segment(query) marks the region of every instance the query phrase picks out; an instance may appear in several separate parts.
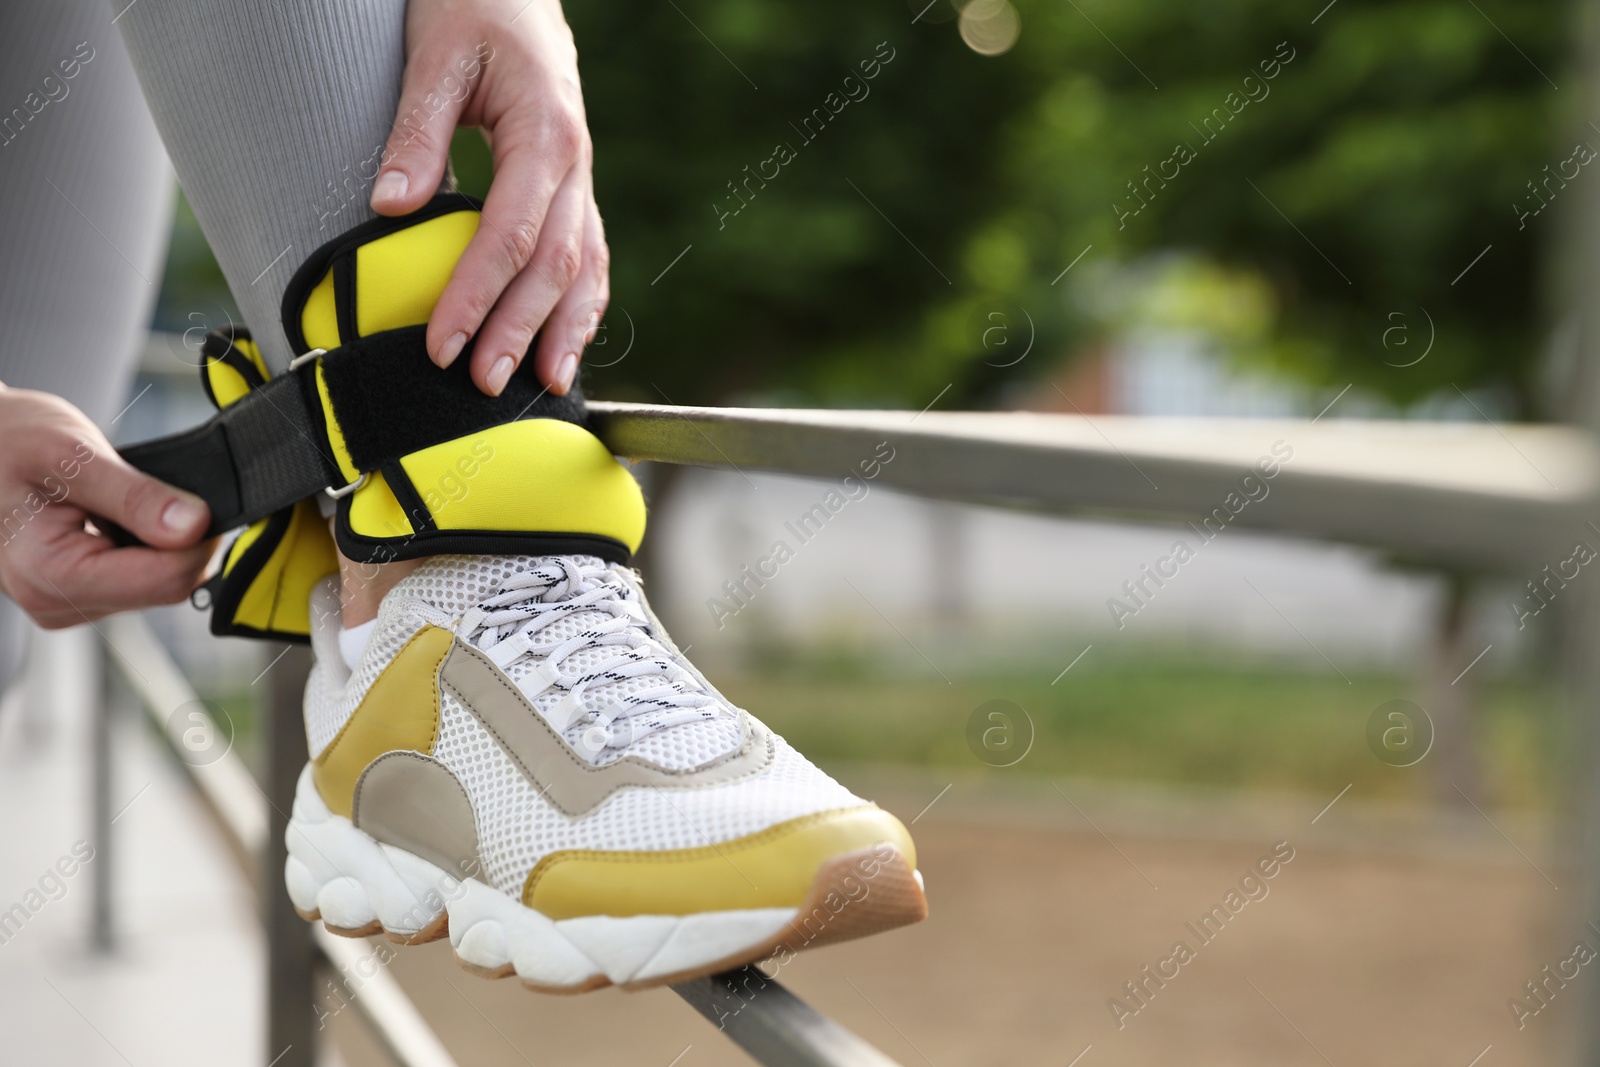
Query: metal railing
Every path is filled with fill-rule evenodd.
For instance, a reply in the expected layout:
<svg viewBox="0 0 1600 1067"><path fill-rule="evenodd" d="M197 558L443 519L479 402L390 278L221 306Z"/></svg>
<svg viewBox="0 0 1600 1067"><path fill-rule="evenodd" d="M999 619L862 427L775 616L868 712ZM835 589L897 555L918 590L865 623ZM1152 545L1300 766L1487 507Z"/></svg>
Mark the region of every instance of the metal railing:
<svg viewBox="0 0 1600 1067"><path fill-rule="evenodd" d="M1369 546L1406 562L1454 573L1532 573L1565 555L1585 522L1600 518L1600 453L1590 436L1567 428L1372 421L1157 419L1008 414L720 409L593 403L597 431L615 453L630 459L839 479L886 441L895 450L878 483L927 497L1058 513L1164 522L1196 521L1211 513L1279 442L1270 506L1245 508L1232 519L1240 525ZM261 886L271 972L269 1042L279 1067L312 1063L312 981L316 961L344 970L360 956L359 944L310 928L293 913L282 885L283 830L305 754L297 670L278 669L267 722L266 784L260 787L235 755L202 767L185 764L238 859ZM801 1002L776 982L750 969L674 986L674 990L759 1062L771 1065L880 1065L894 1062ZM454 1062L392 976L380 969L351 1002L395 1061L408 1067L440 1067ZM120 673L164 731L166 715L196 695L143 620L124 616L107 623L108 659L137 658L139 670ZM1566 600L1573 701L1580 712L1600 712L1600 670L1585 653L1600 640L1600 598L1582 589ZM1586 840L1600 840L1600 778L1589 784ZM1585 902L1600 902L1600 878L1590 869ZM1600 768L1600 745L1585 765Z"/></svg>
<svg viewBox="0 0 1600 1067"><path fill-rule="evenodd" d="M261 787L234 749L205 764L180 759L207 812L212 816L239 865L260 891L270 967L269 1052L264 1063L281 1054L278 1063L313 1062L313 959L337 973L349 973L366 958L360 941L331 935L319 924L308 924L294 912L283 886L283 826L293 802L293 782L304 763L304 739L297 699L287 709L281 695L294 689L292 681L274 682L266 728L268 750L268 791ZM109 618L103 625L107 676L114 670L174 751L182 755L187 720L169 721L173 708L200 708L200 698L146 621L135 614ZM392 975L379 967L362 984L359 995L348 1000L395 1062L406 1067L454 1067L455 1063ZM285 754L279 744L285 719L301 737ZM276 788L279 765L292 765L287 792ZM284 974L299 960L298 973ZM285 679L297 674L290 663Z"/></svg>

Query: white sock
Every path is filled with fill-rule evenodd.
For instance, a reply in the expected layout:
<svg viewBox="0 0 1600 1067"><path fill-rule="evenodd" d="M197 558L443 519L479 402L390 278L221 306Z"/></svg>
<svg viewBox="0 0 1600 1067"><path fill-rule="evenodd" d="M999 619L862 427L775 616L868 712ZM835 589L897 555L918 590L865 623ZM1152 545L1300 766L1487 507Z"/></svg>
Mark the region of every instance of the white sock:
<svg viewBox="0 0 1600 1067"><path fill-rule="evenodd" d="M368 642L377 620L373 619L353 627L340 629L338 638L341 657L350 671L354 671Z"/></svg>

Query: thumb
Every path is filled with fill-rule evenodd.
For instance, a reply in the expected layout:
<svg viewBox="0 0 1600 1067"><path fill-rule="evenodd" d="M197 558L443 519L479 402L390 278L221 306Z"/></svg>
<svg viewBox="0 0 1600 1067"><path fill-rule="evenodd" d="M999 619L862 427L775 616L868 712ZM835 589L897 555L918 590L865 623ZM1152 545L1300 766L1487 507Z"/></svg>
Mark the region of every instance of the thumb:
<svg viewBox="0 0 1600 1067"><path fill-rule="evenodd" d="M84 464L69 494L73 503L83 510L118 524L147 544L159 548L181 548L195 544L204 536L210 521L209 509L201 498L156 479L134 468L114 452L107 451Z"/></svg>
<svg viewBox="0 0 1600 1067"><path fill-rule="evenodd" d="M443 180L453 134L482 66L475 53L452 59L450 50L425 46L412 55L406 64L397 116L383 154L371 197L372 210L384 215L403 215L419 209L430 199Z"/></svg>

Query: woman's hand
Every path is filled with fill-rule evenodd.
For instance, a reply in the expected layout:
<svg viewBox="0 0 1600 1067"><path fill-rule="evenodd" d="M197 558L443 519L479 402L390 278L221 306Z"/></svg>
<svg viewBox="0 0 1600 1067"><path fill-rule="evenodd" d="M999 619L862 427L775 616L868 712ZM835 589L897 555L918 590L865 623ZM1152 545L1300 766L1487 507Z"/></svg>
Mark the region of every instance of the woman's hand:
<svg viewBox="0 0 1600 1067"><path fill-rule="evenodd" d="M481 127L493 151L494 171L480 226L434 309L427 331L427 352L440 367L451 364L470 338L476 337L471 369L473 379L486 394L497 395L521 361L535 332L543 328L534 358L537 376L555 394L565 394L572 384L583 347L592 337L609 296L608 251L592 188L590 142L578 76L575 44L557 0L411 0L407 16L407 61L398 115L372 192L372 208L381 215L404 215L420 208L435 194L445 172L452 135L458 125Z"/></svg>
<svg viewBox="0 0 1600 1067"><path fill-rule="evenodd" d="M0 386L0 588L43 628L62 628L121 611L182 601L198 585L216 542L201 539L210 521L207 507L200 499L157 480L126 464L86 415L57 396ZM150 546L120 548L84 524L97 515L124 527Z"/></svg>

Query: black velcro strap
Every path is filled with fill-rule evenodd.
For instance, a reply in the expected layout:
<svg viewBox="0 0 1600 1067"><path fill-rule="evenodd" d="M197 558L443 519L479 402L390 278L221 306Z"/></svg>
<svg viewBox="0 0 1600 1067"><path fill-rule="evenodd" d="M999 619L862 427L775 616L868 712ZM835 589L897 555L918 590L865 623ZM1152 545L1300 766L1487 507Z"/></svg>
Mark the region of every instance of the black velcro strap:
<svg viewBox="0 0 1600 1067"><path fill-rule="evenodd" d="M369 472L412 452L492 426L527 418L550 418L585 426L588 413L576 388L563 397L549 393L538 381L529 358L524 360L498 397L485 396L471 379L469 367L473 347L470 343L449 367L441 370L425 355L425 326L413 326L384 332L346 344L323 358L322 366L328 393L352 460L357 469Z"/></svg>
<svg viewBox="0 0 1600 1067"><path fill-rule="evenodd" d="M440 369L428 359L424 346L425 326L413 326L372 335L332 351L320 359L329 398L353 464L368 473L413 452L496 425L526 418L553 418L585 426L587 414L578 390L556 397L539 385L529 359L524 361L499 397L485 396L470 379L471 343L448 369ZM346 481L330 451L313 361L252 391L197 428L123 449L121 455L133 466L204 499L212 511L208 537L256 521L328 487L340 487ZM120 544L138 543L136 538L108 523L98 523Z"/></svg>
<svg viewBox="0 0 1600 1067"><path fill-rule="evenodd" d="M123 449L121 455L137 468L169 484L176 485L200 496L209 503L214 527L219 517L240 512L239 486L225 430L219 425L208 423L181 434L158 439ZM137 543L130 534L115 527L108 530L119 543ZM220 530L208 530L208 537ZM96 522L105 526L105 519Z"/></svg>
<svg viewBox="0 0 1600 1067"><path fill-rule="evenodd" d="M120 453L132 465L161 480L202 497L211 510L210 537L267 516L327 486L344 481L322 441L321 413L308 376L309 367L299 372L273 380L192 430L125 448ZM124 531L111 530L112 537L123 544L136 541Z"/></svg>

